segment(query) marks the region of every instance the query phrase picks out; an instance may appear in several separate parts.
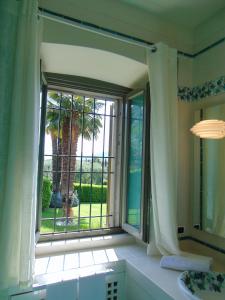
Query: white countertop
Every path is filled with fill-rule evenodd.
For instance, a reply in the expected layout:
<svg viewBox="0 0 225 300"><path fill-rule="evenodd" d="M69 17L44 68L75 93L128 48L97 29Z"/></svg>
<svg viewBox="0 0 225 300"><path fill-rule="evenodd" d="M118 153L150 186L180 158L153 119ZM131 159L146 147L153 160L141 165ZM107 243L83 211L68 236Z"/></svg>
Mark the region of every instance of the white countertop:
<svg viewBox="0 0 225 300"><path fill-rule="evenodd" d="M186 299L179 287L177 281L180 272L160 268L159 263L161 257L149 257L146 253L146 247L133 243L134 244L122 245L114 245L103 247L85 249L76 251L74 250L69 253L64 253L55 255L44 255L42 250L42 257L36 258L35 273L35 278L36 286L41 285L45 285L57 281L75 278L83 274L92 274L96 272L101 272L102 268L104 268L104 264L108 264L117 261L124 260L136 269L172 298L176 300L184 300Z"/></svg>

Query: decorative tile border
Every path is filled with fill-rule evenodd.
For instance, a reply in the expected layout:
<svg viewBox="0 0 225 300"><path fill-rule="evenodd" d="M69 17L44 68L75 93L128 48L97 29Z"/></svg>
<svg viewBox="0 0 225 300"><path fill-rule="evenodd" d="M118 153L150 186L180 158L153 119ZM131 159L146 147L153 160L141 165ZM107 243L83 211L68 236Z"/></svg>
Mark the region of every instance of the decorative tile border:
<svg viewBox="0 0 225 300"><path fill-rule="evenodd" d="M210 96L214 96L219 94L221 93L225 93L225 76L222 76L214 80L208 81L201 85L193 87L194 88L188 87L179 87L178 90L178 96L181 101L185 101L190 102L197 101Z"/></svg>

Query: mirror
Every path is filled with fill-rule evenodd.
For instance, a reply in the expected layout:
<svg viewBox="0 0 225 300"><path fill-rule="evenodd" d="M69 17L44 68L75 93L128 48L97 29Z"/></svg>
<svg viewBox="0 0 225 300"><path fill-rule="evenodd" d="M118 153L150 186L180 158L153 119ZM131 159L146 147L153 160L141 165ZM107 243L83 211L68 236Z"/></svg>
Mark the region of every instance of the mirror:
<svg viewBox="0 0 225 300"><path fill-rule="evenodd" d="M194 212L194 227L213 234L225 237L225 138L219 139L200 139L195 137L194 157L195 173L195 183ZM195 113L195 121L211 119L216 119L225 121L225 104L221 104L201 109Z"/></svg>

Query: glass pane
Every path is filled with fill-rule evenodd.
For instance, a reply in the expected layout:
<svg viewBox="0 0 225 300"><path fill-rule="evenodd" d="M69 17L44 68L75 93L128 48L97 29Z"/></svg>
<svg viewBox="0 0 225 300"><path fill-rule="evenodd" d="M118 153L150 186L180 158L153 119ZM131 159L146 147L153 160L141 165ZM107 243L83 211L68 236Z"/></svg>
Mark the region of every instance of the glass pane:
<svg viewBox="0 0 225 300"><path fill-rule="evenodd" d="M130 100L130 113L129 132L128 155L128 167L127 190L127 223L139 229L141 219L140 214L141 208L142 186L142 161L143 139L143 118L144 98L143 94L137 96Z"/></svg>
<svg viewBox="0 0 225 300"><path fill-rule="evenodd" d="M111 151L112 152L113 151L112 147L113 131L115 128L114 129L114 124L113 122L114 118L109 116L106 116L105 119L105 131L106 133L104 137L104 156L107 157L112 155Z"/></svg>
<svg viewBox="0 0 225 300"><path fill-rule="evenodd" d="M113 101L107 101L106 104L106 113L105 111L106 115L110 115L111 116L115 115L115 107L116 103Z"/></svg>
<svg viewBox="0 0 225 300"><path fill-rule="evenodd" d="M41 233L56 233L60 232L96 229L109 226L108 218L105 216L114 188L114 180L110 180L114 169L114 159L108 158L109 155L115 157L113 151L115 143L116 116L108 116L111 114L115 115L116 101L108 101L101 99L91 97L87 97L55 91L48 91L47 104L44 161L42 199L42 212Z"/></svg>
<svg viewBox="0 0 225 300"><path fill-rule="evenodd" d="M96 134L94 140L94 144L93 155L96 157L102 157L105 145L104 144L104 137L109 135L109 132L106 131L105 126L105 118L104 116L96 115L95 120Z"/></svg>
<svg viewBox="0 0 225 300"><path fill-rule="evenodd" d="M95 101L95 113L100 115L104 115L105 114L105 110L106 102L105 100L97 99Z"/></svg>

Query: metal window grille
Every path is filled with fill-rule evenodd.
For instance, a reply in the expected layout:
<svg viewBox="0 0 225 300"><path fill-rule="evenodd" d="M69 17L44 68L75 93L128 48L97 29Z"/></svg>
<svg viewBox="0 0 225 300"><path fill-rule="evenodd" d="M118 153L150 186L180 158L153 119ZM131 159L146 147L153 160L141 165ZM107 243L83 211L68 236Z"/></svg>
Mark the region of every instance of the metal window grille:
<svg viewBox="0 0 225 300"><path fill-rule="evenodd" d="M110 228L114 226L112 209L115 184L115 168L117 156L115 137L116 126L118 117L118 101L114 99L102 99L63 92L48 90L45 125L44 154L43 181L41 197L42 205L41 227L40 230L41 234L47 234L89 231Z"/></svg>

